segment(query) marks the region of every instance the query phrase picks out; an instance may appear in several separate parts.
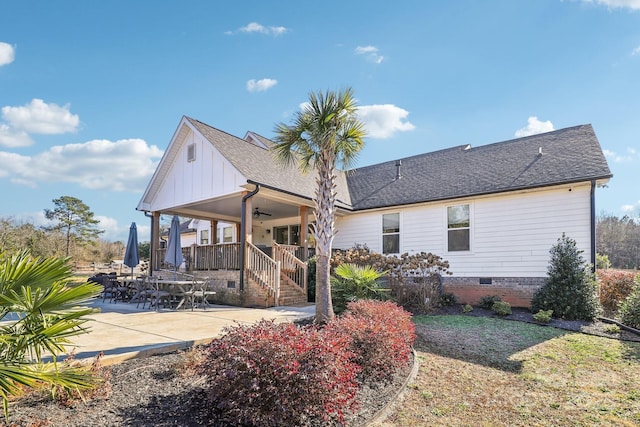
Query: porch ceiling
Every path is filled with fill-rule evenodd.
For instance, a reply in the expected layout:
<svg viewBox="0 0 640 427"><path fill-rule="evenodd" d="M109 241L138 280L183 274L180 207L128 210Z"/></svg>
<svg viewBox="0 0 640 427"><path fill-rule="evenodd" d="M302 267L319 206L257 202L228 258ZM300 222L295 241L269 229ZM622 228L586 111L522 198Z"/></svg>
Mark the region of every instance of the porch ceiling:
<svg viewBox="0 0 640 427"><path fill-rule="evenodd" d="M241 216L242 193L238 194L219 199L196 202L166 210L163 210L162 214L175 214L191 218L206 219L212 219L233 222L240 222ZM291 201L276 199L267 195L262 195L259 193L252 198L252 209L258 208L260 212L271 214L271 216L265 215L260 217L261 220L269 220L299 216L299 208L300 204Z"/></svg>

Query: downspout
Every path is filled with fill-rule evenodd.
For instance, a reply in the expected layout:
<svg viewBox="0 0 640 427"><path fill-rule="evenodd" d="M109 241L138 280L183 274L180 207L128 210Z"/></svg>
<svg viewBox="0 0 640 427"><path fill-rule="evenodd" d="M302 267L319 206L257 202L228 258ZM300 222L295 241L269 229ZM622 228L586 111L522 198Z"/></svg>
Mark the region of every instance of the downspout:
<svg viewBox="0 0 640 427"><path fill-rule="evenodd" d="M591 184L590 198L591 210L591 247L591 256L592 272L595 273L596 267L596 220L595 197L596 181L592 179Z"/></svg>
<svg viewBox="0 0 640 427"><path fill-rule="evenodd" d="M149 214L149 212L148 211L144 211L144 215L151 220L150 241L149 265L149 274L150 276L153 272L154 261L155 255L153 249L154 236L153 215L154 214Z"/></svg>
<svg viewBox="0 0 640 427"><path fill-rule="evenodd" d="M243 196L241 206L241 239L240 262L240 275L239 290L242 292L244 289L244 278L245 264L246 242L246 201L253 196L259 192L260 188L260 184L255 184L256 188L251 192Z"/></svg>

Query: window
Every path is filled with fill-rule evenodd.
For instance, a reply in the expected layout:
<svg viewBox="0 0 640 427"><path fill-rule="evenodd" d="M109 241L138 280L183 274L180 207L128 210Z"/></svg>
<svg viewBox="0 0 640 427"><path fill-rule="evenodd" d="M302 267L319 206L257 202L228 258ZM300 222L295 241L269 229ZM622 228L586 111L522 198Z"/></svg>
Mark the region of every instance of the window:
<svg viewBox="0 0 640 427"><path fill-rule="evenodd" d="M227 227L223 228L223 234L222 232L223 241L224 243L233 242L233 227Z"/></svg>
<svg viewBox="0 0 640 427"><path fill-rule="evenodd" d="M300 246L300 225L289 225L287 226L281 226L273 227L273 239L277 244L288 245L293 245Z"/></svg>
<svg viewBox="0 0 640 427"><path fill-rule="evenodd" d="M400 253L400 213L394 213L392 214L384 214L382 217L382 245L384 254L396 254Z"/></svg>
<svg viewBox="0 0 640 427"><path fill-rule="evenodd" d="M187 147L187 160L188 162L192 162L195 161L196 155L196 145L194 144L189 144Z"/></svg>
<svg viewBox="0 0 640 427"><path fill-rule="evenodd" d="M209 244L209 230L201 230L200 233L200 243L201 245L205 245Z"/></svg>
<svg viewBox="0 0 640 427"><path fill-rule="evenodd" d="M470 251L470 205L464 203L464 205L447 206L447 220L448 242L448 251L452 252L457 251Z"/></svg>
<svg viewBox="0 0 640 427"><path fill-rule="evenodd" d="M286 245L289 243L288 236L288 226L280 226L278 227L273 227L273 240L278 244L282 244Z"/></svg>

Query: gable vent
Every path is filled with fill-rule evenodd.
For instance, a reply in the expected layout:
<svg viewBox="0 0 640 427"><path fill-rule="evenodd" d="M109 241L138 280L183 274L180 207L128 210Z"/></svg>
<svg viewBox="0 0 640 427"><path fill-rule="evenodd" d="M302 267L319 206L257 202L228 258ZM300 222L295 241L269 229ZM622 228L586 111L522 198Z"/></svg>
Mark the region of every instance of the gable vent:
<svg viewBox="0 0 640 427"><path fill-rule="evenodd" d="M189 144L187 148L187 160L188 162L192 162L196 160L196 148L195 144Z"/></svg>

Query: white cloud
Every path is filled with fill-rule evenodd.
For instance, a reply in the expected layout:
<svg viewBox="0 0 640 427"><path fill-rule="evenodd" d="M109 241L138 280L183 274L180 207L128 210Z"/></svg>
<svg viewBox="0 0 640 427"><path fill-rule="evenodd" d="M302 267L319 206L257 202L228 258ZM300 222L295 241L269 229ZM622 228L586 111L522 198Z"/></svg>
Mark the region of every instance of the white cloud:
<svg viewBox="0 0 640 427"><path fill-rule="evenodd" d="M622 8L626 8L640 10L640 0L581 0L584 2L591 3L595 3L606 6L611 9Z"/></svg>
<svg viewBox="0 0 640 427"><path fill-rule="evenodd" d="M384 57L378 53L379 51L377 47L368 45L370 46L360 46L356 47L355 52L358 55L363 55L369 60L379 65L384 59Z"/></svg>
<svg viewBox="0 0 640 427"><path fill-rule="evenodd" d="M79 124L79 116L71 113L68 104L61 107L54 103L48 104L42 100L36 98L24 106L16 107L6 106L2 108L2 116L14 129L24 131L28 133L47 134L59 134L76 131Z"/></svg>
<svg viewBox="0 0 640 427"><path fill-rule="evenodd" d="M267 35L278 36L282 35L290 31L290 30L285 27L281 26L265 26L256 22L251 22L245 26L240 28L236 31L226 31L225 34L230 35L240 32L241 33L258 33Z"/></svg>
<svg viewBox="0 0 640 427"><path fill-rule="evenodd" d="M620 207L621 211L626 213L630 213L634 211L635 207L634 205L624 205ZM640 205L640 201L638 204Z"/></svg>
<svg viewBox="0 0 640 427"><path fill-rule="evenodd" d="M636 150L632 148L627 148L627 154L620 154L611 150L607 149L603 149L604 156L615 163L623 163L633 161L636 156Z"/></svg>
<svg viewBox="0 0 640 427"><path fill-rule="evenodd" d="M24 156L7 152L0 152L0 177L8 177L15 183L32 186L45 182L60 182L76 184L82 187L97 190L120 191L143 191L156 168L159 159L163 153L156 145L150 146L142 139L125 139L114 142L106 140L94 140L79 144L70 144L52 147L48 150L32 156Z"/></svg>
<svg viewBox="0 0 640 427"><path fill-rule="evenodd" d="M358 116L363 121L368 137L376 139L383 139L391 137L397 132L404 132L413 130L416 127L407 120L409 112L401 108L391 104L384 104L382 105L371 105L358 107Z"/></svg>
<svg viewBox="0 0 640 427"><path fill-rule="evenodd" d="M277 80L273 79L265 78L260 80L252 79L246 82L246 87L249 92L260 92L265 91L271 88L277 84Z"/></svg>
<svg viewBox="0 0 640 427"><path fill-rule="evenodd" d="M539 120L536 116L530 116L528 119L528 125L520 129L515 132L515 137L519 138L552 131L555 129L551 121L547 121L543 122Z"/></svg>
<svg viewBox="0 0 640 427"><path fill-rule="evenodd" d="M18 131L13 129L9 126L5 124L0 123L0 146L11 147L22 147L32 145L33 141L26 132L22 131Z"/></svg>
<svg viewBox="0 0 640 427"><path fill-rule="evenodd" d="M13 62L15 58L15 51L14 47L9 44L0 41L0 66L9 64Z"/></svg>
<svg viewBox="0 0 640 427"><path fill-rule="evenodd" d="M632 50L631 55L633 56L640 55L640 46L636 47L636 48Z"/></svg>

